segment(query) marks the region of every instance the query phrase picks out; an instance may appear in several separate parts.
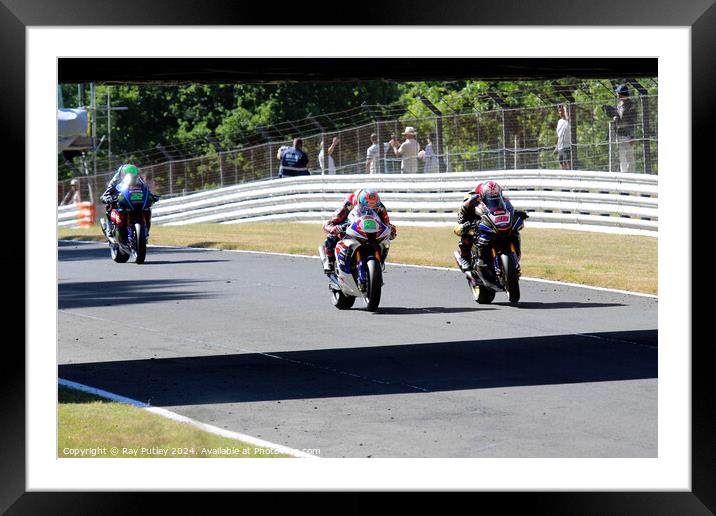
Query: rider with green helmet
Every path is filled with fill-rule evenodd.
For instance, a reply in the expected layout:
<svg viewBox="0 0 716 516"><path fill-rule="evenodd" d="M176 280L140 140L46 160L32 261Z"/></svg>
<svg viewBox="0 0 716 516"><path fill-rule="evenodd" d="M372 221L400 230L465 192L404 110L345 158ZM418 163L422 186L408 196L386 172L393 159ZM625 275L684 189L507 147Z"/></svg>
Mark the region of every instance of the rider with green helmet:
<svg viewBox="0 0 716 516"><path fill-rule="evenodd" d="M121 164L109 182L105 191L99 199L106 204L106 219L101 219L100 222L106 234L112 234L115 228L107 226L114 225L111 221L110 214L113 206L117 201L119 193L117 188L125 179L128 175L132 184L145 183L137 166L133 164ZM150 196L152 203L157 201L159 197L150 191ZM147 233L151 226L151 210L149 210L149 215L147 225Z"/></svg>

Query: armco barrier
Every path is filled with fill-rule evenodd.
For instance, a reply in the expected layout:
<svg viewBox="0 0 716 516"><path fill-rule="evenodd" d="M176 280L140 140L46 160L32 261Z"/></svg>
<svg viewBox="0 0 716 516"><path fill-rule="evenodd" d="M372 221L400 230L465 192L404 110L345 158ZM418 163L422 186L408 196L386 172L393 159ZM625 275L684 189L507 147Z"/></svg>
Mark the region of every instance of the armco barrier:
<svg viewBox="0 0 716 516"><path fill-rule="evenodd" d="M658 175L597 172L539 170L517 170L472 173L344 175L318 175L253 182L169 199L163 199L153 208L153 222L157 224L236 223L268 220L325 221L348 193L358 188L374 188L379 192L395 224L451 225L455 223L457 210L464 195L480 181L492 179L500 183L515 206L528 212L531 224L601 231L656 235L658 226ZM69 215L61 209L58 222L62 226L72 225Z"/></svg>

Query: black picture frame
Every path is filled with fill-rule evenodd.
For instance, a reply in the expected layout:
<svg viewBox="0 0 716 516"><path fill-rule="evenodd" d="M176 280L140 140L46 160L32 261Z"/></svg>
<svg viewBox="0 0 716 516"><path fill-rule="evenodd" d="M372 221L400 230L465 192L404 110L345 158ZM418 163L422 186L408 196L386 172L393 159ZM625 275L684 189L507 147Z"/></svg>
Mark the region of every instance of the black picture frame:
<svg viewBox="0 0 716 516"><path fill-rule="evenodd" d="M716 8L711 0L676 3L660 0L646 4L633 1L596 1L586 5L555 0L527 3L516 0L504 0L500 2L463 2L451 4L449 10L439 3L420 1L399 4L393 8L401 12L400 23L411 25L559 25L682 26L691 28L692 56L692 167L706 169L711 121L714 111L714 62L716 42ZM219 0L212 3L184 1L149 3L130 0L120 4L85 0L66 2L47 0L0 0L1 87L0 104L6 119L14 123L2 125L2 142L21 161L15 166L25 171L25 28L29 26L100 25L276 25L275 13L259 3L237 5L229 0ZM715 441L714 406L710 394L714 389L713 375L709 373L708 339L695 339L692 344L692 490L688 492L642 492L470 493L470 503L498 502L503 509L525 508L534 513L569 514L712 514L716 507ZM25 351L16 346L2 363L2 393L0 407L3 423L0 430L0 511L12 514L84 514L142 512L147 510L149 500L159 500L167 511L170 506L182 507L182 513L213 506L229 496L203 492L200 497L212 502L189 500L187 495L176 493L169 497L159 493L27 493L25 487ZM360 16L347 18L368 25L394 24L396 18L360 8ZM294 26L316 24L315 12L331 10L332 5L312 4L310 11L296 13L290 20ZM376 503L382 503L380 494L357 498L355 494L348 496L352 510L358 507L368 511ZM27 271L24 252L1 258L6 266ZM327 503L322 496L304 494L303 501L312 505ZM421 496L402 497L422 505ZM242 493L245 503L254 496ZM15 309L25 304L15 303Z"/></svg>

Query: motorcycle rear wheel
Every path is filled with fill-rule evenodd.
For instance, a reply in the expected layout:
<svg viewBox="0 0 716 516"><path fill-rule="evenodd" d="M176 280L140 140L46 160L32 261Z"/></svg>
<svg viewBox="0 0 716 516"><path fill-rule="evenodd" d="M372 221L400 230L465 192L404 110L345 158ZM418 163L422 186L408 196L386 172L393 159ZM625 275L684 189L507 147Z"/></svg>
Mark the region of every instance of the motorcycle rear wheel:
<svg viewBox="0 0 716 516"><path fill-rule="evenodd" d="M477 291L476 302L479 304L490 304L494 300L495 296L495 291L488 287L482 286L477 286L473 288L473 296L476 289Z"/></svg>
<svg viewBox="0 0 716 516"><path fill-rule="evenodd" d="M126 263L131 255L125 253L120 249L118 245L114 244L110 244L110 254L112 259L117 263Z"/></svg>
<svg viewBox="0 0 716 516"><path fill-rule="evenodd" d="M340 310L345 310L350 309L353 305L356 298L345 294L339 290L332 290L333 301L333 305Z"/></svg>

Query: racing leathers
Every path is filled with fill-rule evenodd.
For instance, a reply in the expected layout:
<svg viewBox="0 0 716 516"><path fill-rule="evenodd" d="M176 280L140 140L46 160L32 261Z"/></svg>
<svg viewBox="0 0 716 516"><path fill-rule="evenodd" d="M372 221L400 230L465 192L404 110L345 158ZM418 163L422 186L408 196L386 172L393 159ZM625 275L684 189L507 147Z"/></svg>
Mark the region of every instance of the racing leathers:
<svg viewBox="0 0 716 516"><path fill-rule="evenodd" d="M111 209L115 206L118 199L119 193L117 186L121 184L125 177L124 164L117 171L108 184L106 189L99 199L105 204L106 216L102 225L105 234L110 235L114 234L115 229L114 224L111 219ZM151 209L147 209L148 212L146 228L148 237L151 226ZM151 192L149 192L149 196L152 203L156 202L160 197ZM139 182L146 184L142 178L138 176Z"/></svg>
<svg viewBox="0 0 716 516"><path fill-rule="evenodd" d="M360 190L347 195L342 204L329 220L324 225L324 230L328 235L324 242L323 247L325 258L323 265L325 274L331 274L335 269L335 248L338 242L342 237L347 225L348 216L358 203ZM382 222L391 228L391 240L395 238L397 231L396 227L390 223L390 219L387 209L381 202L375 210ZM385 260L387 254L383 256L383 263Z"/></svg>
<svg viewBox="0 0 716 516"><path fill-rule="evenodd" d="M458 212L458 222L454 227L454 233L460 237L458 248L460 257L459 262L461 270L465 272L472 269L472 262L471 251L475 238L478 234L477 226L482 216L487 212L487 208L483 202L481 194L471 192L465 196ZM486 245L481 245L482 240L478 239L477 251L478 259L475 265L478 267L484 267L488 264L485 261L485 253ZM511 203L508 198L503 196L506 208L511 211L513 208ZM517 254L520 255L520 237L518 232L517 237Z"/></svg>

